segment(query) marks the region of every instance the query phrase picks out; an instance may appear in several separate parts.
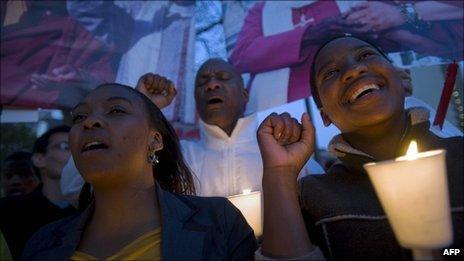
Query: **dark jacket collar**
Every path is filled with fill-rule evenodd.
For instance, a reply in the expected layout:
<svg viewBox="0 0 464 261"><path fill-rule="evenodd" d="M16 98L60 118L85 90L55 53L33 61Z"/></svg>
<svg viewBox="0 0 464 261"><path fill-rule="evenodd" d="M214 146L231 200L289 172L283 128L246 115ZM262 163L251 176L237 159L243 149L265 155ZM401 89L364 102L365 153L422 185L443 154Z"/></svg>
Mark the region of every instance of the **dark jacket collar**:
<svg viewBox="0 0 464 261"><path fill-rule="evenodd" d="M186 200L183 200L182 196L172 194L161 189L158 184L157 189L158 198L160 205L162 216L162 259L169 260L198 260L202 259L204 238L205 232L205 227L190 221L194 214L198 211L197 207Z"/></svg>
<svg viewBox="0 0 464 261"><path fill-rule="evenodd" d="M202 226L189 224L190 220L198 210L195 206L187 201L182 199L182 196L175 195L162 189L156 183L156 191L161 209L162 221L162 257L167 260L180 259L202 259L204 236L205 231ZM64 222L62 226L59 226L52 232L54 236L53 244L65 251L68 259L71 257L78 246L83 231L87 222L92 215L95 207L93 201L89 206L79 214L69 218L68 222Z"/></svg>

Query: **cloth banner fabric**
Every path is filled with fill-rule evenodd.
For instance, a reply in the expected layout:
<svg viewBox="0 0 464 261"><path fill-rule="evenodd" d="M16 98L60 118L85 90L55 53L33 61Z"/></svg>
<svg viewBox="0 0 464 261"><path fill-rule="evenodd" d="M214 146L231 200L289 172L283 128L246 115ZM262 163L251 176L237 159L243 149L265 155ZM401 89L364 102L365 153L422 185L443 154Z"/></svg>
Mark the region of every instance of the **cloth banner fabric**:
<svg viewBox="0 0 464 261"><path fill-rule="evenodd" d="M182 1L78 1L74 0L62 1L51 1L19 0L19 1L1 1L1 20L2 24L1 45L1 105L9 107L70 109L85 96L87 92L104 82L115 82L135 87L139 77L148 72L161 74L174 82L178 91L178 95L171 105L163 110L167 118L174 121L193 122L195 117L186 117L184 112L194 110L193 104L184 102L193 98L193 61L194 31L193 26L194 2Z"/></svg>
<svg viewBox="0 0 464 261"><path fill-rule="evenodd" d="M351 1L318 0L314 1L237 1L224 3L224 28L227 50L231 61L244 75L250 75L247 85L250 95L247 112L260 111L310 96L310 69L312 60L318 48L329 39L346 34L360 37L380 47L389 57L396 66L410 70L444 64L448 64L454 60L463 61L463 1ZM439 95L442 82L435 86ZM428 93L423 96L436 96L436 93ZM428 84L436 82L430 80ZM417 86L415 90L420 94Z"/></svg>

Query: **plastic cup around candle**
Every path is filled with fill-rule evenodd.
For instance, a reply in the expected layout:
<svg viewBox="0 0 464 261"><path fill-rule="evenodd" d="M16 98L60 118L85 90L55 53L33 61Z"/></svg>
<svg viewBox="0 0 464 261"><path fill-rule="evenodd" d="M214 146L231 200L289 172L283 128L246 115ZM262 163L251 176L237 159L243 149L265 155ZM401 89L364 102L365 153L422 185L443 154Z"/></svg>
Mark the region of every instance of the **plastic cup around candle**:
<svg viewBox="0 0 464 261"><path fill-rule="evenodd" d="M406 156L389 161L365 164L364 167L367 171L397 239L401 246L419 251L423 250L438 249L449 246L452 242L453 236L447 183L445 150L435 150L416 154L412 157Z"/></svg>
<svg viewBox="0 0 464 261"><path fill-rule="evenodd" d="M262 216L261 195L261 191L252 192L248 191L245 193L228 197L229 201L238 208L248 223L254 231L256 237L262 236Z"/></svg>

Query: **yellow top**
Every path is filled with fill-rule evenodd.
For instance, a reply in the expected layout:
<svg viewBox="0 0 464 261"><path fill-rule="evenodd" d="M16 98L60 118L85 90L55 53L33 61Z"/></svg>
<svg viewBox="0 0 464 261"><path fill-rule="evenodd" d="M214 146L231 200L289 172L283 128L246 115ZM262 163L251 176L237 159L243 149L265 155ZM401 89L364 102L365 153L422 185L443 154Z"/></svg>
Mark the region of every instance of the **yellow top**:
<svg viewBox="0 0 464 261"><path fill-rule="evenodd" d="M158 228L143 235L138 238L131 243L124 247L119 251L113 255L104 259L107 260L161 260L161 228ZM80 251L75 251L71 259L76 261L87 260L99 260L95 257Z"/></svg>

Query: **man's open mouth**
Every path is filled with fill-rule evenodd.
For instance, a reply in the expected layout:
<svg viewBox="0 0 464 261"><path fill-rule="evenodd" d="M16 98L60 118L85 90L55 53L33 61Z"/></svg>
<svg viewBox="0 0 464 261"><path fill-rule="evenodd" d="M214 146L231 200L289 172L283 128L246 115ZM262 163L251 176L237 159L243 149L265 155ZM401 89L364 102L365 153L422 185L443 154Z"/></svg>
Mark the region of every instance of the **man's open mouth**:
<svg viewBox="0 0 464 261"><path fill-rule="evenodd" d="M208 105L223 103L224 102L223 99L222 99L218 97L212 97L214 98L210 98L208 101Z"/></svg>
<svg viewBox="0 0 464 261"><path fill-rule="evenodd" d="M357 89L351 94L346 102L347 104L351 104L355 102L359 99L367 95L379 90L380 90L381 86L377 84L372 83L365 85Z"/></svg>
<svg viewBox="0 0 464 261"><path fill-rule="evenodd" d="M91 151L92 150L107 149L109 148L108 145L105 144L101 142L95 141L91 142L89 142L84 145L81 150L81 152Z"/></svg>

